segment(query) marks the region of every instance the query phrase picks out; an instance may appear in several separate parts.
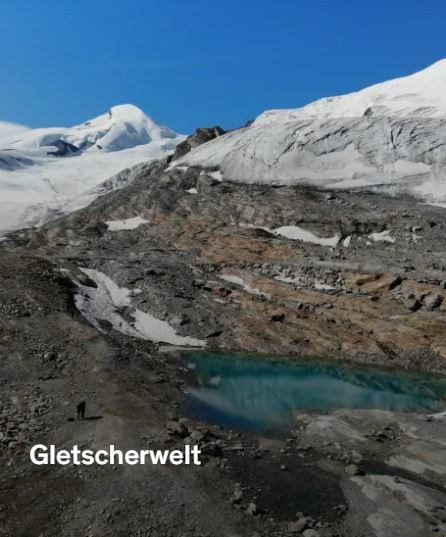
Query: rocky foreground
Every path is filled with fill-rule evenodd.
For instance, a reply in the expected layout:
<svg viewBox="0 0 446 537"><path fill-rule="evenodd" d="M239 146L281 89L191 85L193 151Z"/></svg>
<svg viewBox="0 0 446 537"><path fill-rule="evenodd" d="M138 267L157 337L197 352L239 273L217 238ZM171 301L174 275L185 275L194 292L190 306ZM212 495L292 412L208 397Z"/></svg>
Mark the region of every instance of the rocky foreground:
<svg viewBox="0 0 446 537"><path fill-rule="evenodd" d="M289 432L258 434L226 430L188 418L184 397L184 370L180 359L163 340L156 342L136 322L144 312L165 323L178 338L191 338L207 348L275 354L291 358L313 357L443 373L446 369L446 264L444 260L446 219L444 209L372 192L322 191L310 188L236 184L221 180L218 170L198 167L173 167L170 158L140 167L132 183L101 197L88 207L40 228L12 234L0 244L0 412L1 434L0 534L7 536L241 536L374 536L381 537L446 535L446 433L445 418L372 411L340 411L327 415L301 415ZM200 444L206 456L204 467L33 467L27 458L30 445L38 442L67 447L74 445L97 448L114 444L122 449L165 448L189 443ZM73 421L76 403L87 400L87 421Z"/></svg>

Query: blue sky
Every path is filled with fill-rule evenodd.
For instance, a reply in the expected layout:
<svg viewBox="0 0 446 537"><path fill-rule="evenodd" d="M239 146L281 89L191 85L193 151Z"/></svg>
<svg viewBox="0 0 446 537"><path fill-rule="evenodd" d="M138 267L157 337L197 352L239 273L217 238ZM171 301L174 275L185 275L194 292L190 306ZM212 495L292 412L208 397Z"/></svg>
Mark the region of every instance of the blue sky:
<svg viewBox="0 0 446 537"><path fill-rule="evenodd" d="M376 0L372 1L322 0L157 0L78 0L74 2L58 2L51 0L0 0L0 119L36 126L63 126L78 123L102 113L115 104L130 102L142 108L156 119L180 132L189 133L197 127L219 124L227 128L239 126L266 109L300 106L322 96L349 92L386 79L414 72L446 56L446 0Z"/></svg>

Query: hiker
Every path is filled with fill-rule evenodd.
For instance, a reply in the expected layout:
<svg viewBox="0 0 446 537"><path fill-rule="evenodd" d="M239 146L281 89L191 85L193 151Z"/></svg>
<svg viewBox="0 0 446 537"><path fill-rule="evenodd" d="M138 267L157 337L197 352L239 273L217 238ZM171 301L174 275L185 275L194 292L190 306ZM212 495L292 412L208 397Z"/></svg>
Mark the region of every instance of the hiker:
<svg viewBox="0 0 446 537"><path fill-rule="evenodd" d="M77 419L80 420L84 419L85 415L86 406L86 402L84 401L83 401L79 403L76 408L77 410Z"/></svg>

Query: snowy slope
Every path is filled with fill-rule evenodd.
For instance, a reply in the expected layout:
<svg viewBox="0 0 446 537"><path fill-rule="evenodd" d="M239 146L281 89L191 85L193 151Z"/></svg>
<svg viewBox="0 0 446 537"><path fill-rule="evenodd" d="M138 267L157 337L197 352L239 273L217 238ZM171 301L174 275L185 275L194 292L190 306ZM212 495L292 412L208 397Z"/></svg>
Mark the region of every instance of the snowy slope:
<svg viewBox="0 0 446 537"><path fill-rule="evenodd" d="M68 128L22 129L2 123L0 134L0 232L44 222L46 215L81 207L94 199L95 187L120 171L142 162L164 157L171 152L184 137L157 123L131 104L113 107L109 112L75 127ZM61 156L53 156L58 152L62 151Z"/></svg>
<svg viewBox="0 0 446 537"><path fill-rule="evenodd" d="M7 140L15 137L19 135L24 133L28 128L28 127L18 124L8 122L0 121L0 146L2 146L3 138Z"/></svg>
<svg viewBox="0 0 446 537"><path fill-rule="evenodd" d="M263 122L273 121L276 114L280 115L287 114L289 118L316 118L320 119L358 117L369 114L375 116L420 117L429 117L436 118L446 116L446 59L443 59L421 71L406 77L395 79L381 83L351 94L320 99L306 106L294 110L272 111L265 112L256 120Z"/></svg>
<svg viewBox="0 0 446 537"><path fill-rule="evenodd" d="M427 201L446 201L446 60L443 60L414 75L382 83L352 94L319 100L304 107L293 110L276 110L265 112L249 127L232 132L199 147L178 161L178 165L192 164L219 168L224 179L245 182L263 182L277 184L305 183L328 188L375 188L395 192L408 192L419 196Z"/></svg>

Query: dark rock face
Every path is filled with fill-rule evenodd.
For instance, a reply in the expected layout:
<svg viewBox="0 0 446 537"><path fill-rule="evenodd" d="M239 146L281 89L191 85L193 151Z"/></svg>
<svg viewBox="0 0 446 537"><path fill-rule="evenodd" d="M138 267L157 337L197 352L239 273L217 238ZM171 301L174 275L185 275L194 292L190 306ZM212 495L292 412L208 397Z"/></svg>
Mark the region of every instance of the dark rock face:
<svg viewBox="0 0 446 537"><path fill-rule="evenodd" d="M47 155L52 156L60 157L80 153L80 149L74 145L70 143L63 140L57 140L50 144L58 149L55 151L47 152Z"/></svg>
<svg viewBox="0 0 446 537"><path fill-rule="evenodd" d="M174 160L180 158L196 147L200 145L216 138L226 133L227 132L218 126L215 126L210 128L198 128L194 134L189 136L186 140L181 143L177 145L175 152L172 158Z"/></svg>

